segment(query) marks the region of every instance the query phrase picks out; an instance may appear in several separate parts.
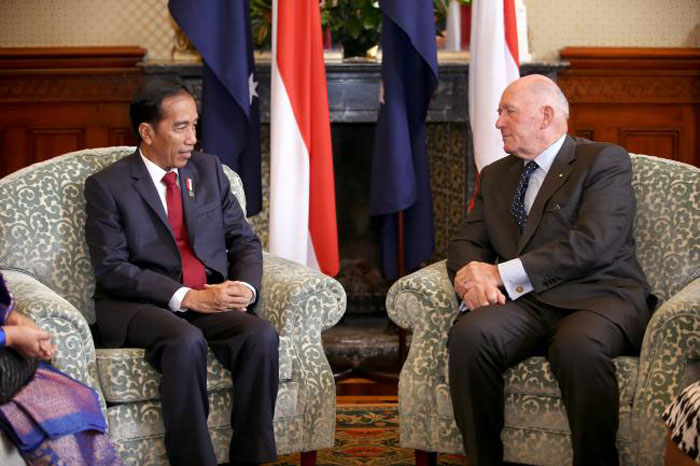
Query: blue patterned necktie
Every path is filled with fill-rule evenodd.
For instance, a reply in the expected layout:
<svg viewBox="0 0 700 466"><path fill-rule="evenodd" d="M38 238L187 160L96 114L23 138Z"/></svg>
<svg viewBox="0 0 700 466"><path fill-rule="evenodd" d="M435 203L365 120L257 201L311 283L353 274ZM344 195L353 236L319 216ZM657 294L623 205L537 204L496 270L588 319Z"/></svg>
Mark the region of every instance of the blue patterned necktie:
<svg viewBox="0 0 700 466"><path fill-rule="evenodd" d="M530 177L538 167L537 163L533 161L529 161L525 166L523 170L516 190L513 199L511 207L511 212L515 219L521 231L524 228L528 221L528 215L525 209L524 200Z"/></svg>

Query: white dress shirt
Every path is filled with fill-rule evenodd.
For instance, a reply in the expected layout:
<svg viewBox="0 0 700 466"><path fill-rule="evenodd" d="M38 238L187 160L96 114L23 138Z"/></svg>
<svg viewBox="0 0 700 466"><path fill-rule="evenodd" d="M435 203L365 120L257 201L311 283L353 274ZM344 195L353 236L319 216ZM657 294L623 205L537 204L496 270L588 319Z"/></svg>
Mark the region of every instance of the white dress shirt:
<svg viewBox="0 0 700 466"><path fill-rule="evenodd" d="M167 216L168 210L166 198L167 189L165 185L162 181L163 177L168 173L152 161L143 155L139 148L139 153L156 188L159 198ZM182 307L182 301L187 293L191 288L183 286L177 290L169 300L169 308L174 312L183 312L189 310ZM240 283L248 288L252 291L253 295L250 302L254 302L256 298L256 291L254 287L246 282L240 281ZM170 170L176 174L176 183L179 187L179 173L177 167Z"/></svg>

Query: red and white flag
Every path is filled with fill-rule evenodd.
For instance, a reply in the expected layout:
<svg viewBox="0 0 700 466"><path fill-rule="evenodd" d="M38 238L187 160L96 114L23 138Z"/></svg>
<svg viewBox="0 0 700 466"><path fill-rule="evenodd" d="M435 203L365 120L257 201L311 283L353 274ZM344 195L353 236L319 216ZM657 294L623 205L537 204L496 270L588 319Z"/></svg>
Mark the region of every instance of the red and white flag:
<svg viewBox="0 0 700 466"><path fill-rule="evenodd" d="M329 275L336 275L339 270L339 263L331 137L319 4L317 0L273 0L273 29L270 130L271 170L270 183L270 253L316 268Z"/></svg>
<svg viewBox="0 0 700 466"><path fill-rule="evenodd" d="M478 172L489 164L506 155L503 149L503 143L500 132L495 128L498 107L502 93L509 84L519 78L519 62L515 0L473 0L472 5L472 20L470 45L469 94L469 116L472 130L475 159Z"/></svg>

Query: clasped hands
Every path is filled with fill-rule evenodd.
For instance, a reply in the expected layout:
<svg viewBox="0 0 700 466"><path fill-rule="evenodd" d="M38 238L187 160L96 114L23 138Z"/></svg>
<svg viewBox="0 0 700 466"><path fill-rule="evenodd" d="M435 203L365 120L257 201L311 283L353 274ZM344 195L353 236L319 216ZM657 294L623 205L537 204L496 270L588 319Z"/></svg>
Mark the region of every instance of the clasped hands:
<svg viewBox="0 0 700 466"><path fill-rule="evenodd" d="M463 300L467 308L471 311L484 306L496 304L505 304L506 298L499 288L504 286L497 266L482 262L472 261L460 269L457 273L454 280L454 287L456 292Z"/></svg>
<svg viewBox="0 0 700 466"><path fill-rule="evenodd" d="M32 320L14 311L8 315L6 325L2 327L5 332L6 341L6 345L13 348L26 356L47 360L55 353L56 346L51 343L51 334L48 332L39 328Z"/></svg>
<svg viewBox="0 0 700 466"><path fill-rule="evenodd" d="M206 284L204 289L196 290L189 290L185 295L182 301L182 307L200 313L214 313L232 310L245 311L253 296L252 290L240 282L228 280L222 283L211 285Z"/></svg>

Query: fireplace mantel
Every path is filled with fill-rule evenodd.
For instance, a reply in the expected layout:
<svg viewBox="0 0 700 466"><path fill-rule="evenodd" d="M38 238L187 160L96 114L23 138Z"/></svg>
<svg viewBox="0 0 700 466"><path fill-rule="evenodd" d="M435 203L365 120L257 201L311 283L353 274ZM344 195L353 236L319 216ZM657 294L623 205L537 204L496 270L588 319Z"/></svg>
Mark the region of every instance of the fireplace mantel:
<svg viewBox="0 0 700 466"><path fill-rule="evenodd" d="M355 62L351 63L327 63L326 69L331 123L372 123L376 121L379 104L378 99L381 64L376 62ZM439 84L430 104L427 117L428 123L453 122L466 122L468 118L468 72L469 66L467 62L439 63ZM197 63L192 64L152 63L147 62L143 64L144 74L179 78L191 85L196 95L201 95L202 65ZM261 100L261 122L269 123L270 76L271 68L269 61L256 64L257 91ZM566 66L566 62L534 62L521 65L521 75L538 73L547 75L555 79L558 71Z"/></svg>

